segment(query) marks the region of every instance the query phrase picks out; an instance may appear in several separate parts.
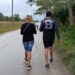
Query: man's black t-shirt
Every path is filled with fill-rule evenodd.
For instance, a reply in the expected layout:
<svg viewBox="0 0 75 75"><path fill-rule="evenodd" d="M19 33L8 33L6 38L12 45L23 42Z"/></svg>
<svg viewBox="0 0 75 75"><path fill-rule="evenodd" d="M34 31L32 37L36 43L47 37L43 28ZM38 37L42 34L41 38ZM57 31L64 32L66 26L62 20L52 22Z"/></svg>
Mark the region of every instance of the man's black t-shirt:
<svg viewBox="0 0 75 75"><path fill-rule="evenodd" d="M31 23L24 23L24 24L23 23L21 28L21 35L23 35L23 42L33 41L34 40L34 37L33 34L36 34L36 28L35 28L35 25ZM26 27L28 25L27 29L25 31L24 30ZM29 25L28 24L29 24Z"/></svg>
<svg viewBox="0 0 75 75"><path fill-rule="evenodd" d="M46 19L41 22L40 32L41 31L43 31L43 41L54 41L55 37L55 30L58 38L59 40L60 38L60 36L58 27L55 20L51 18L47 19Z"/></svg>

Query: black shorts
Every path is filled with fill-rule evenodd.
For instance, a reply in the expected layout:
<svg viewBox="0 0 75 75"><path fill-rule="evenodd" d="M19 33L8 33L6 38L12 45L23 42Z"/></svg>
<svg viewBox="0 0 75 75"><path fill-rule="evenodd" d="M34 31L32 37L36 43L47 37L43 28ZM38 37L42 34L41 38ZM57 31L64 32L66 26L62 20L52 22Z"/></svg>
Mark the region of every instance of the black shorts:
<svg viewBox="0 0 75 75"><path fill-rule="evenodd" d="M54 41L43 41L45 49L46 48L48 48L53 46Z"/></svg>

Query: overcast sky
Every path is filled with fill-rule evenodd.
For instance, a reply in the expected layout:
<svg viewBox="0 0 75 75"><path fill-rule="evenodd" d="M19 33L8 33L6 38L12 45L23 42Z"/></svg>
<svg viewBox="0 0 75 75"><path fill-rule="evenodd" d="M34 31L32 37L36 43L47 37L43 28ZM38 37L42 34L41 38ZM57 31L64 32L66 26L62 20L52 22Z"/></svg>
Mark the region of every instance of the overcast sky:
<svg viewBox="0 0 75 75"><path fill-rule="evenodd" d="M34 4L31 8L30 5L25 2L28 0L14 0L14 14L17 13L15 14L19 14L22 19L25 18L25 17L28 13L29 15L33 15L35 11L36 11L38 7L35 5ZM0 12L1 12L6 16L11 16L11 8L12 0L0 0ZM36 20L42 20L43 18L43 16L39 16L35 15L32 17L35 17Z"/></svg>

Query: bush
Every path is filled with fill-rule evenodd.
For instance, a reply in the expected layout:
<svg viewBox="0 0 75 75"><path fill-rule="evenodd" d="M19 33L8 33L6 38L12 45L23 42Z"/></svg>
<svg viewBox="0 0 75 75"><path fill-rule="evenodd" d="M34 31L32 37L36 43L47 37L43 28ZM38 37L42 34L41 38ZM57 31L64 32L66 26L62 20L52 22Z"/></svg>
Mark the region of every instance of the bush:
<svg viewBox="0 0 75 75"><path fill-rule="evenodd" d="M62 26L61 24L60 29L61 33L60 31L61 35L61 38L62 42L60 46L59 47L56 43L55 46L55 48L60 55L64 62L64 63L68 65L71 70L73 74L74 75L75 75L75 25L71 26L66 26L68 25Z"/></svg>

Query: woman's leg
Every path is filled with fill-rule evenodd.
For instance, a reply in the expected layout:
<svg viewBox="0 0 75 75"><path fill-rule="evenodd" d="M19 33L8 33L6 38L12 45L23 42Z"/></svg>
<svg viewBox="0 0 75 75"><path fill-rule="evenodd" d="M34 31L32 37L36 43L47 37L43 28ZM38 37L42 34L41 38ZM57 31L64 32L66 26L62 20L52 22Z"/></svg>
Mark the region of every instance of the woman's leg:
<svg viewBox="0 0 75 75"><path fill-rule="evenodd" d="M26 62L28 58L27 46L27 42L23 42L24 47L25 51L24 55L25 53L25 58Z"/></svg>
<svg viewBox="0 0 75 75"><path fill-rule="evenodd" d="M28 61L28 53L26 49L25 52L25 60Z"/></svg>
<svg viewBox="0 0 75 75"><path fill-rule="evenodd" d="M31 66L31 58L32 46L33 48L34 41L30 41L29 43L28 41L28 66Z"/></svg>
<svg viewBox="0 0 75 75"><path fill-rule="evenodd" d="M28 52L28 66L32 65L31 64L31 52Z"/></svg>

